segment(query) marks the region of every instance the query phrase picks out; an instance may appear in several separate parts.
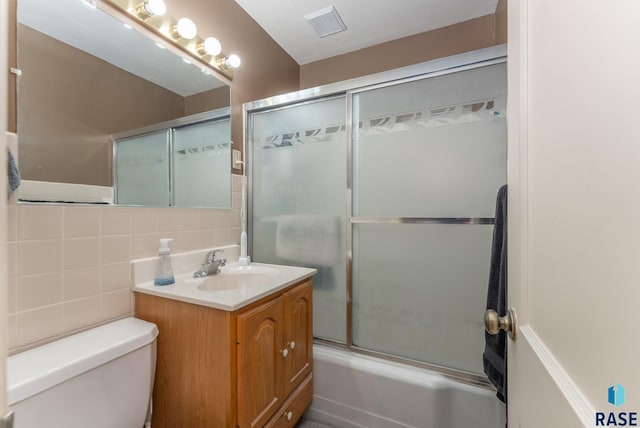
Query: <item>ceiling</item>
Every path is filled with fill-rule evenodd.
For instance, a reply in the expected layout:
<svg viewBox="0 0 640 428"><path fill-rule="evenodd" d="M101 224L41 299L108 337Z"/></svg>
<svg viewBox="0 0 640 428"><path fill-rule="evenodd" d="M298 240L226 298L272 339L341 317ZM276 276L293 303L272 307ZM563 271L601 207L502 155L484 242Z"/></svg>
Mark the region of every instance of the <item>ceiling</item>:
<svg viewBox="0 0 640 428"><path fill-rule="evenodd" d="M299 0L235 0L293 59L301 65L408 36L494 13L499 0ZM346 31L320 38L304 16L329 6L335 6L346 26Z"/></svg>

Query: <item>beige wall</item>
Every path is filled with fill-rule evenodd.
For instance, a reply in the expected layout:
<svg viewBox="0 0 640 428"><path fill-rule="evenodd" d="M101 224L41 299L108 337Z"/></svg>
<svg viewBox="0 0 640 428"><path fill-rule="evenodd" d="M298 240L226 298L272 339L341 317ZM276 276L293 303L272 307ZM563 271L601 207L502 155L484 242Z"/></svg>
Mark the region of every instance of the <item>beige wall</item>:
<svg viewBox="0 0 640 428"><path fill-rule="evenodd" d="M9 232L9 345L11 352L16 352L81 329L133 314L133 297L130 259L157 256L158 238L175 238L171 245L173 253L239 243L240 227L240 177L233 176L232 210L144 208L130 208L124 207L20 204L8 206Z"/></svg>
<svg viewBox="0 0 640 428"><path fill-rule="evenodd" d="M496 44L500 44L507 43L507 19L508 21L507 12L507 0L499 0L498 6L497 6L495 14L496 20Z"/></svg>
<svg viewBox="0 0 640 428"><path fill-rule="evenodd" d="M496 45L504 42L498 42L496 38L496 15L492 14L442 28L384 43L371 47L300 66L300 88L303 89L340 81L423 62L452 55ZM502 1L506 9L506 1Z"/></svg>
<svg viewBox="0 0 640 428"><path fill-rule="evenodd" d="M16 10L17 0L8 0L8 22L7 31L8 35L7 39L8 45L8 66L12 68L17 68L17 46L16 39L17 35L16 20ZM17 98L16 94L17 80L15 75L9 73L7 81L7 98L6 102L7 110L7 131L16 133L16 110Z"/></svg>
<svg viewBox="0 0 640 428"><path fill-rule="evenodd" d="M225 86L190 96L184 98L185 115L190 115L229 106L230 98L230 88L226 86Z"/></svg>

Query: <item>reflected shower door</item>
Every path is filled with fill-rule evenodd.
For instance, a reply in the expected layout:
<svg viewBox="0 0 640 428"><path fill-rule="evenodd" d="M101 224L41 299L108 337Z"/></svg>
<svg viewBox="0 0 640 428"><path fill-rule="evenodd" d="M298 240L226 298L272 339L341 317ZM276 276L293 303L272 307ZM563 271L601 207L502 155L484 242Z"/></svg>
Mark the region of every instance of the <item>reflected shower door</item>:
<svg viewBox="0 0 640 428"><path fill-rule="evenodd" d="M481 322L485 307L496 191L506 180L506 64L497 64L439 76L408 81L353 93L353 124L360 123L353 129L353 215L352 220L353 272L353 346L473 373L482 374L483 327Z"/></svg>
<svg viewBox="0 0 640 428"><path fill-rule="evenodd" d="M231 149L230 132L230 119L226 118L222 120L216 120L175 128L173 136L173 185L174 205L181 207L192 207L225 208L230 206L231 173L230 154Z"/></svg>
<svg viewBox="0 0 640 428"><path fill-rule="evenodd" d="M315 267L319 272L314 278L314 336L340 342L346 341L346 207L347 157L345 119L346 115L345 97L323 99L270 111L251 113L249 125L252 175L252 259L259 262Z"/></svg>
<svg viewBox="0 0 640 428"><path fill-rule="evenodd" d="M169 185L169 130L154 133L116 141L117 147L117 155L115 161L116 203L120 205L170 206Z"/></svg>

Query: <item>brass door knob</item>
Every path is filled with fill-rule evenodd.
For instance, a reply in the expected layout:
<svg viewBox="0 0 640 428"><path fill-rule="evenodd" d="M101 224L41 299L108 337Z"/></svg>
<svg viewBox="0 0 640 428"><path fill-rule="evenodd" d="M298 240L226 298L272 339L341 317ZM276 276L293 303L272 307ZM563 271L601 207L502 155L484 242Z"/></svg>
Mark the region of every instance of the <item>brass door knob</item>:
<svg viewBox="0 0 640 428"><path fill-rule="evenodd" d="M517 322L517 317L514 309L510 308L504 317L500 317L495 310L490 309L485 312L484 319L484 323L486 332L492 335L496 335L500 330L504 330L512 340L516 340Z"/></svg>

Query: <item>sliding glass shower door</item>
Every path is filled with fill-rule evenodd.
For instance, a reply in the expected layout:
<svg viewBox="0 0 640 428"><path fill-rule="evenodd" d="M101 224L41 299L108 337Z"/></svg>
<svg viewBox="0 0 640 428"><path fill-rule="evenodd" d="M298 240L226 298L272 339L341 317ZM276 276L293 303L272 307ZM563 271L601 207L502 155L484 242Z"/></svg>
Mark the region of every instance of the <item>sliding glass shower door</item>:
<svg viewBox="0 0 640 428"><path fill-rule="evenodd" d="M347 348L381 354L466 373L475 380L482 379L483 315L485 308L496 192L506 181L506 64L502 59L455 68L444 67L436 72L380 84L349 88L334 98L300 98L296 103L274 106L269 102L248 113L250 162L252 254L255 261L316 267L319 273L314 279L314 336L344 343Z"/></svg>
<svg viewBox="0 0 640 428"><path fill-rule="evenodd" d="M353 346L470 372L482 374L481 355L484 337L481 322L486 297L489 260L496 191L506 180L506 68L504 64L490 66L359 91L353 95L353 121L360 124L353 132L353 320Z"/></svg>
<svg viewBox="0 0 640 428"><path fill-rule="evenodd" d="M346 195L347 137L345 125L346 107L345 96L317 100L279 109L256 113L251 116L252 135L249 141L251 146L252 184L251 188L252 210L252 258L261 262L315 267L318 271L314 279L314 336L341 342L346 341L346 234Z"/></svg>

